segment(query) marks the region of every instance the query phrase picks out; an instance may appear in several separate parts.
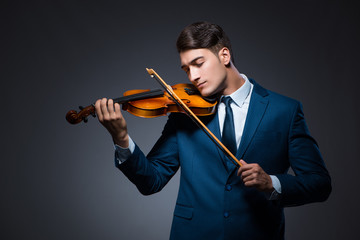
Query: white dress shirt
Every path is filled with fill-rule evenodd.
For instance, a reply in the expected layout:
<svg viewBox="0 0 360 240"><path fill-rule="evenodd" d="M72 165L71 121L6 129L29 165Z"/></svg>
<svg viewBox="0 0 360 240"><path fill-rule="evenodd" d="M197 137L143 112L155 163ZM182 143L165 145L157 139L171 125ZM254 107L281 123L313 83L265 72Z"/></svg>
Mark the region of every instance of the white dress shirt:
<svg viewBox="0 0 360 240"><path fill-rule="evenodd" d="M249 106L251 94L252 92L253 86L244 74L241 74L245 81L245 82L240 88L230 95L229 95L232 99L231 106L233 113L235 133L236 140L236 144L237 148L239 147L244 128L246 118ZM219 122L219 126L221 130L221 135L224 123L226 113L225 108L225 103L219 100L218 112Z"/></svg>

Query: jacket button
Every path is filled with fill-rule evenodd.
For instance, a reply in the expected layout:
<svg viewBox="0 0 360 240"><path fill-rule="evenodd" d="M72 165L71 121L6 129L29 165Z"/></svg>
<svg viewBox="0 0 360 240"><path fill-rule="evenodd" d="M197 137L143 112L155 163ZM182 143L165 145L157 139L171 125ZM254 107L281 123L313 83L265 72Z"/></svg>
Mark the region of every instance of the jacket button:
<svg viewBox="0 0 360 240"><path fill-rule="evenodd" d="M225 218L229 217L229 213L228 212L224 212L224 216Z"/></svg>
<svg viewBox="0 0 360 240"><path fill-rule="evenodd" d="M229 184L225 186L225 188L227 191L231 191L232 190L232 186Z"/></svg>

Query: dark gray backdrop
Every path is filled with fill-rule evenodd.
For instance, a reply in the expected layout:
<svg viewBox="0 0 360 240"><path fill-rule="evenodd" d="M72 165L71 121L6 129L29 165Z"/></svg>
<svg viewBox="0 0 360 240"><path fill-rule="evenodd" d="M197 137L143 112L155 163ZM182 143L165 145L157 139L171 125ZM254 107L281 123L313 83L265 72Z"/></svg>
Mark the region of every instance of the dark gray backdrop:
<svg viewBox="0 0 360 240"><path fill-rule="evenodd" d="M180 68L175 43L178 34L184 26L198 20L207 20L221 25L232 39L236 64L239 70L256 80L265 87L299 100L303 103L305 115L311 132L318 142L333 180L333 192L327 202L286 209L286 235L288 239L354 239L358 227L359 201L358 173L359 163L359 106L357 98L359 59L359 15L354 5L346 1L226 1L191 1L165 2L73 1L6 1L1 4L1 100L2 109L1 124L0 239L168 239L178 185L178 174L160 193L147 197L140 195L132 184L114 167L112 142L109 136L96 119L90 119L89 123L72 126L65 121L65 112L82 104L87 105L102 97L118 97L127 89L159 88L158 84L146 74L145 67L153 68L170 84L188 81ZM130 135L147 153L160 133L167 118L141 119L126 113Z"/></svg>

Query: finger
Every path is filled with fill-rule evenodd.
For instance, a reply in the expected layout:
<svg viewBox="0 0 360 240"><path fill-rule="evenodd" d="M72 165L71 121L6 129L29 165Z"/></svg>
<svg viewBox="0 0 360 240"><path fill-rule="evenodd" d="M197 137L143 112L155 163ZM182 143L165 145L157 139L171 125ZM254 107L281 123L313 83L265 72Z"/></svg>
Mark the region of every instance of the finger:
<svg viewBox="0 0 360 240"><path fill-rule="evenodd" d="M100 105L103 117L104 120L109 119L109 112L107 106L107 100L108 99L104 98L100 100L102 101L101 102Z"/></svg>
<svg viewBox="0 0 360 240"><path fill-rule="evenodd" d="M238 171L237 174L237 176L239 176L245 171L251 168L251 165L248 164L243 160L242 159L240 160L241 166Z"/></svg>
<svg viewBox="0 0 360 240"><path fill-rule="evenodd" d="M253 175L255 178L260 175L264 172L263 170L258 164L254 163L255 164L248 164L244 166L244 169L241 176L243 177L241 178L244 178L250 175Z"/></svg>
<svg viewBox="0 0 360 240"><path fill-rule="evenodd" d="M120 104L116 103L114 104L115 112L116 117L121 118L122 115L121 114Z"/></svg>
<svg viewBox="0 0 360 240"><path fill-rule="evenodd" d="M100 105L101 101L101 99L98 99L95 104L96 115L97 115L100 122L103 120L103 116Z"/></svg>
<svg viewBox="0 0 360 240"><path fill-rule="evenodd" d="M247 182L252 181L257 179L259 175L256 173L252 173L250 174L249 174L245 176L244 175L243 173L242 176L242 180L243 182Z"/></svg>
<svg viewBox="0 0 360 240"><path fill-rule="evenodd" d="M259 186L258 182L254 179L253 180L249 180L244 182L244 185L247 187L255 187Z"/></svg>
<svg viewBox="0 0 360 240"><path fill-rule="evenodd" d="M242 171L240 176L243 180L247 177L251 176L253 173L254 175L254 173L253 169L247 169L249 170Z"/></svg>
<svg viewBox="0 0 360 240"><path fill-rule="evenodd" d="M114 106L113 101L112 99L108 99L107 103L107 107L110 117L112 114L113 116L115 112L114 110Z"/></svg>

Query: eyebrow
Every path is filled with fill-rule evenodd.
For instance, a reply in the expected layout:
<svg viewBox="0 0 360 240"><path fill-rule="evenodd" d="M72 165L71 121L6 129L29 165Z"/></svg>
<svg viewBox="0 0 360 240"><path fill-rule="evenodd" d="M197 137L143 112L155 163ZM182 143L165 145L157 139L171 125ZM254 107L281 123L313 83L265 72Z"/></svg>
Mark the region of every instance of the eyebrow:
<svg viewBox="0 0 360 240"><path fill-rule="evenodd" d="M204 58L204 56L200 56L195 58L191 61L190 61L189 65L190 65L194 64L198 59ZM188 65L184 64L182 66L181 64L181 69L183 69L188 66Z"/></svg>

